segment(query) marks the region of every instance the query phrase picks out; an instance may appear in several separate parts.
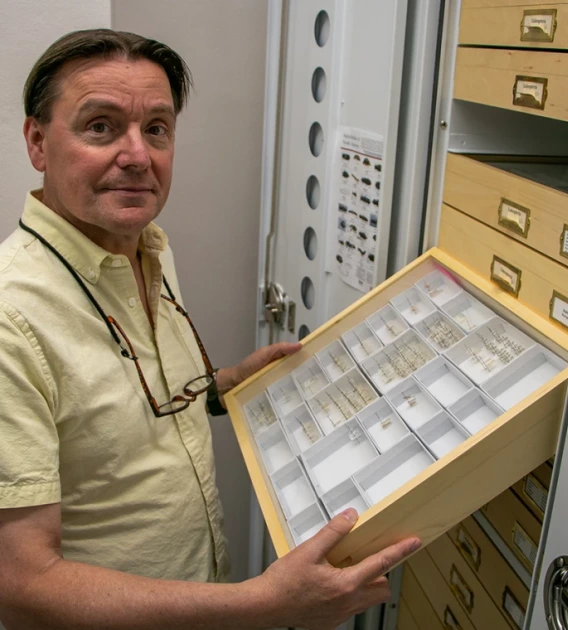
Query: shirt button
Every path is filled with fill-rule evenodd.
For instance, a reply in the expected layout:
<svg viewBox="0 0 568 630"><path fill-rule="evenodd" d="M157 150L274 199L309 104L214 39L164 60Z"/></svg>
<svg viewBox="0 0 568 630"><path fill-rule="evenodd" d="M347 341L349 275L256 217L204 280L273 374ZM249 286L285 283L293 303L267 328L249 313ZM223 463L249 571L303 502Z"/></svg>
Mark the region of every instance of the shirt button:
<svg viewBox="0 0 568 630"><path fill-rule="evenodd" d="M131 297L128 299L128 303L130 307L134 307L136 304L136 299L135 297Z"/></svg>
<svg viewBox="0 0 568 630"><path fill-rule="evenodd" d="M93 269L89 269L88 272L88 276L90 279L94 279L96 276L96 274L94 270Z"/></svg>
<svg viewBox="0 0 568 630"><path fill-rule="evenodd" d="M122 265L122 261L119 259L113 259L111 264L112 264L113 267L121 267Z"/></svg>

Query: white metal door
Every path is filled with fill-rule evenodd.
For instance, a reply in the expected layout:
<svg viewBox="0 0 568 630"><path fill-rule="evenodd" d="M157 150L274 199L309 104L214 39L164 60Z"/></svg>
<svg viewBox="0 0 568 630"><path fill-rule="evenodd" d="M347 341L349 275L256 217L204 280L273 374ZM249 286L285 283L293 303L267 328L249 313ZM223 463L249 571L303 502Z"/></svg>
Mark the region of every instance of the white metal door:
<svg viewBox="0 0 568 630"><path fill-rule="evenodd" d="M568 457L565 448L568 431L568 406L565 405L564 420L559 440L540 544L529 604L526 617L525 630L568 630Z"/></svg>
<svg viewBox="0 0 568 630"><path fill-rule="evenodd" d="M284 61L279 65L285 77L278 100L275 75L268 75L267 102L274 110L266 112L265 166L276 151L276 168L264 176L260 311L264 305L262 289L267 280L279 285L295 305L295 321L290 320L287 313L280 319L274 339L289 340L301 338L361 296L361 292L344 283L334 270L333 231L334 148L340 125L354 127L384 136L381 206L376 253L377 261L374 285L385 278L388 250L406 20L406 0L290 0L271 3L272 36L279 17L284 14ZM259 326L259 344L269 341L269 326ZM274 235L266 245L274 209ZM269 54L278 54L273 42L269 43ZM272 73L279 67L269 59L268 63Z"/></svg>

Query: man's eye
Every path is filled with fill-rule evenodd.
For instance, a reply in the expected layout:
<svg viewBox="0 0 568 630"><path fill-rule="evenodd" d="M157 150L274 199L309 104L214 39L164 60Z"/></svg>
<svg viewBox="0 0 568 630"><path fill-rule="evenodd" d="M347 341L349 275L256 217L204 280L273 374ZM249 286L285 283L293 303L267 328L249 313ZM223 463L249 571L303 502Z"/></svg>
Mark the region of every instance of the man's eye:
<svg viewBox="0 0 568 630"><path fill-rule="evenodd" d="M167 130L164 126L160 125L153 125L148 128L148 133L155 136L163 136L167 134Z"/></svg>
<svg viewBox="0 0 568 630"><path fill-rule="evenodd" d="M96 123L92 123L89 127L89 131L90 130L97 134L101 134L110 129L108 125L106 123L100 122L94 122Z"/></svg>

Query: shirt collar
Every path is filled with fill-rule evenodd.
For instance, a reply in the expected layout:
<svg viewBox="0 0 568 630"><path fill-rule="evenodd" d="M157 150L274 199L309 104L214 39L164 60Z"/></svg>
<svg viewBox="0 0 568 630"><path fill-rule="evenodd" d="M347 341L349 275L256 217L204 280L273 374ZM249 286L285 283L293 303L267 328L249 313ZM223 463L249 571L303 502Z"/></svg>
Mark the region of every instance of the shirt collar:
<svg viewBox="0 0 568 630"><path fill-rule="evenodd" d="M101 266L113 266L113 262L117 260L126 261L126 256L113 254L97 245L65 219L54 212L42 202L43 190L39 189L27 193L22 219L25 224L37 232L53 246L88 283L96 284L101 274ZM156 224L150 223L142 232L139 242L139 250L143 255L158 256L166 249L168 242L167 236Z"/></svg>

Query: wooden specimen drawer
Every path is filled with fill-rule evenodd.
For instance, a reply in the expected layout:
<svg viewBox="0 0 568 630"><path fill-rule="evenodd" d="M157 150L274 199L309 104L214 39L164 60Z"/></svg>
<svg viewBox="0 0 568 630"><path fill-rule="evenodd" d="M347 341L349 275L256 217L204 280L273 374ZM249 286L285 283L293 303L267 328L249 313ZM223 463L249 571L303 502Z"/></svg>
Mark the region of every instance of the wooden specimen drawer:
<svg viewBox="0 0 568 630"><path fill-rule="evenodd" d="M564 328L568 328L568 274L567 268L461 212L445 204L442 209L442 215L439 236L439 247L451 255L459 256L462 261L478 273L493 282L494 286L493 294L507 292L513 300L521 302L545 318Z"/></svg>
<svg viewBox="0 0 568 630"><path fill-rule="evenodd" d="M482 512L507 544L531 574L533 572L541 533L542 525L511 490L507 490L483 507Z"/></svg>
<svg viewBox="0 0 568 630"><path fill-rule="evenodd" d="M355 528L329 553L329 561L338 566L356 562L408 535L419 535L424 546L454 526L555 453L567 382L568 334L523 305L454 258L435 247L303 340L303 347L298 353L266 367L226 395L230 416L277 554L281 556L320 529L330 517L351 505L361 513ZM485 334L495 338L486 348L476 347ZM467 354L471 338L476 358Z"/></svg>
<svg viewBox="0 0 568 630"><path fill-rule="evenodd" d="M522 159L491 157L478 157L455 154L448 154L444 190L444 202L565 265L568 265L568 160L563 163L551 160L546 163L537 163Z"/></svg>
<svg viewBox="0 0 568 630"><path fill-rule="evenodd" d="M401 597L405 601L408 612L414 620L419 630L442 630L443 627L441 622L436 615L435 611L419 583L408 563L405 563L402 584ZM399 630L403 630L400 621L400 614L399 617Z"/></svg>
<svg viewBox="0 0 568 630"><path fill-rule="evenodd" d="M460 45L472 45L537 48L568 49L568 2L555 2L548 4L533 0L462 0L459 40Z"/></svg>
<svg viewBox="0 0 568 630"><path fill-rule="evenodd" d="M552 465L548 462L546 462L524 477L511 487L521 500L541 522L543 521L550 485L552 474Z"/></svg>
<svg viewBox="0 0 568 630"><path fill-rule="evenodd" d="M422 550L414 556L407 562L435 612L444 629L459 630L476 630L474 625L453 592L445 581L427 550ZM489 626L477 629L478 630L488 630Z"/></svg>
<svg viewBox="0 0 568 630"><path fill-rule="evenodd" d="M404 599L402 597L399 602L399 608L397 626L397 630L423 630L417 624L414 618L410 612L409 608Z"/></svg>
<svg viewBox="0 0 568 630"><path fill-rule="evenodd" d="M454 98L561 120L568 121L568 55L562 52L532 51L459 47L457 52L454 91Z"/></svg>
<svg viewBox="0 0 568 630"><path fill-rule="evenodd" d="M472 517L468 517L461 523L450 530L448 534L457 549L479 580L495 604L500 610L515 630L522 630L527 605L529 597L529 591L486 534Z"/></svg>

